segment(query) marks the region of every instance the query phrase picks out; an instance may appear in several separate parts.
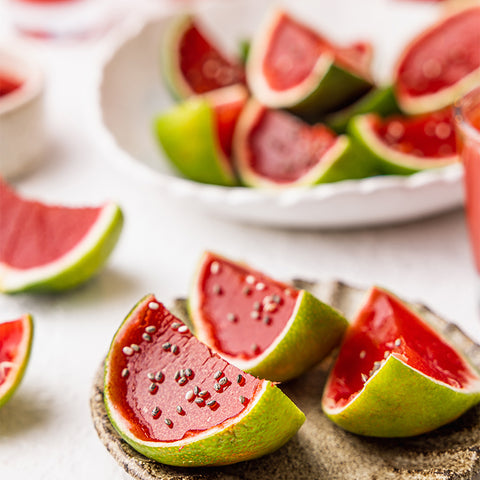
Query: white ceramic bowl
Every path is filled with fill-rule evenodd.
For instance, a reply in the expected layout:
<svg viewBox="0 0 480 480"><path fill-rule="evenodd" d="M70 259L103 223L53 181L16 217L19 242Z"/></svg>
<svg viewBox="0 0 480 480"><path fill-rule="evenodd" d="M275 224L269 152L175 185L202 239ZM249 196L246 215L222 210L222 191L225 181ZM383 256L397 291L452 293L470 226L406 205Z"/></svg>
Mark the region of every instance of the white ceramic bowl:
<svg viewBox="0 0 480 480"><path fill-rule="evenodd" d="M25 174L41 160L46 143L43 100L44 90L44 78L40 67L24 52L18 50L10 45L0 45L0 74L10 75L22 83L19 88L6 95L0 97L0 175L7 179Z"/></svg>
<svg viewBox="0 0 480 480"><path fill-rule="evenodd" d="M143 182L153 183L160 191L172 196L188 208L197 208L234 220L265 225L298 228L343 228L385 224L421 218L460 206L463 200L461 165L455 165L435 171L423 172L407 177L382 177L320 185L312 188L273 192L237 187L233 188L199 184L179 177L172 169L156 143L152 133L152 117L173 102L162 80L160 70L160 47L166 27L171 18L163 12L144 19L134 19L115 32L102 71L99 93L100 120L106 133L108 156ZM282 4L298 16L315 25L332 38L342 43L368 38L376 49L375 68L378 79L387 76L400 49L415 33L433 21L438 13L436 5L386 0L366 0L367 4L353 0L340 0L326 4L313 0L283 0ZM238 47L239 40L250 37L273 1L243 0L221 0L213 2L192 2L191 6L227 49Z"/></svg>

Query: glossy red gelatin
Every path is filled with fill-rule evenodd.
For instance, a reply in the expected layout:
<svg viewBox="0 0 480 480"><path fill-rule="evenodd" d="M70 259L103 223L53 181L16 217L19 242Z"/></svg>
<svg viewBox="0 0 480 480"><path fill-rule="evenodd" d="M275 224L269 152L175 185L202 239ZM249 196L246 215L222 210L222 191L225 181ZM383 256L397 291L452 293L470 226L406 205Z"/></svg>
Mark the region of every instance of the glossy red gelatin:
<svg viewBox="0 0 480 480"><path fill-rule="evenodd" d="M283 111L264 108L248 134L248 141L250 152L249 160L253 170L260 175L279 183L286 183L295 181L304 175L320 162L327 150L335 143L336 137L326 126L319 124L311 126L292 115Z"/></svg>
<svg viewBox="0 0 480 480"><path fill-rule="evenodd" d="M410 117L395 116L383 120L378 117L374 125L374 130L384 143L389 147L406 154L411 154L417 157L421 157L436 158L440 159L454 155L457 150L454 123L451 107L443 110L427 114Z"/></svg>
<svg viewBox="0 0 480 480"><path fill-rule="evenodd" d="M0 261L14 268L21 269L28 269L50 263L58 259L68 252L88 233L102 211L101 207L74 208L46 205L36 201L24 199L17 194L9 185L0 179L0 207L1 217L0 240Z"/></svg>
<svg viewBox="0 0 480 480"><path fill-rule="evenodd" d="M316 32L305 25L295 20L283 12L271 35L270 46L265 56L263 67L264 74L268 81L270 88L280 91L295 87L305 80L312 72L320 57L324 54L329 54L335 59L336 63L361 76L369 76L368 69L371 52L367 44L360 43L344 48L335 46Z"/></svg>
<svg viewBox="0 0 480 480"><path fill-rule="evenodd" d="M130 432L141 440L171 442L191 437L236 417L244 411L260 389L263 381L245 373L224 360L195 338L186 326L151 295L142 300L132 311L129 317L116 334L108 359L108 373L106 380L109 400L127 424Z"/></svg>
<svg viewBox="0 0 480 480"><path fill-rule="evenodd" d="M187 82L194 93L199 94L208 92L223 87L245 82L243 66L235 64L226 59L207 37L197 25L193 24L184 33L179 46L180 68Z"/></svg>
<svg viewBox="0 0 480 480"><path fill-rule="evenodd" d="M209 343L215 350L232 357L248 360L261 355L273 342L283 330L294 311L299 292L290 286L274 280L262 273L251 268L211 253L207 253L198 273L198 295L199 299L198 310L203 317L202 326L209 329Z"/></svg>
<svg viewBox="0 0 480 480"><path fill-rule="evenodd" d="M0 71L0 97L5 96L13 92L18 89L22 86L22 82L16 78L11 75L4 72Z"/></svg>
<svg viewBox="0 0 480 480"><path fill-rule="evenodd" d="M412 368L433 379L455 388L467 388L475 378L472 370L465 360L426 323L395 296L384 290L375 287L371 290L367 300L347 331L336 363L331 378L326 394L332 407L341 408L348 404L363 388L365 382L383 362L387 355L393 355Z"/></svg>

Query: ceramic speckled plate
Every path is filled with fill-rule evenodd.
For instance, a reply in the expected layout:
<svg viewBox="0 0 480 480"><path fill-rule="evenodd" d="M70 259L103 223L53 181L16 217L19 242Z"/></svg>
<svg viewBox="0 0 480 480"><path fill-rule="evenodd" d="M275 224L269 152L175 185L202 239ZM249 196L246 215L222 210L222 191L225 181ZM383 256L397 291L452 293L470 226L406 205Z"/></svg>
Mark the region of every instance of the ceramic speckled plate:
<svg viewBox="0 0 480 480"><path fill-rule="evenodd" d="M319 185L311 188L294 188L279 192L262 189L208 185L187 180L176 173L153 138L152 120L155 115L169 107L173 100L162 80L160 69L160 46L172 16L161 12L143 19L134 18L113 33L102 68L98 94L98 121L107 157L142 184L152 184L157 191L189 209L195 208L231 220L257 224L295 228L343 228L394 223L421 218L460 207L463 201L462 167L458 164L405 177L387 176ZM272 4L280 4L295 15L320 29L324 34L342 44L364 39L371 41L375 48L374 71L379 83L389 83L394 63L404 45L415 34L438 18L440 6L435 2L401 2L389 0L368 0L368 6L355 0L340 0L328 3L328 8L321 8L319 0L228 0L176 3L180 6L192 8L227 51L237 51L240 41L250 37Z"/></svg>
<svg viewBox="0 0 480 480"><path fill-rule="evenodd" d="M295 437L278 451L259 459L219 468L182 468L167 466L148 459L135 451L121 439L111 425L103 405L103 365L98 371L94 383L91 399L91 408L94 425L102 442L115 459L133 478L144 480L316 480L475 480L480 478L480 406L473 408L456 421L429 434L403 439L378 439L362 437L345 432L328 420L321 411L320 400L329 365L328 361L295 380L280 386L306 415L306 421ZM314 283L295 280L296 286L307 289L351 318L360 304L365 291L334 281ZM427 319L459 348L464 351L475 365L480 369L480 347L461 332L456 326L441 319L425 307L415 305ZM173 310L179 317L185 317L185 301L177 300Z"/></svg>

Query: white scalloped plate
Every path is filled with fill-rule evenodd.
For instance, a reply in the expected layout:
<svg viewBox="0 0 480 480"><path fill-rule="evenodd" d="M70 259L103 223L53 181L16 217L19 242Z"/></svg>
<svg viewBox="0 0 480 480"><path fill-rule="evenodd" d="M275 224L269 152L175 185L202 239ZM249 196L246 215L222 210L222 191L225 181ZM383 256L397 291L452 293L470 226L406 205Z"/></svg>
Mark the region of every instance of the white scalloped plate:
<svg viewBox="0 0 480 480"><path fill-rule="evenodd" d="M221 187L200 184L178 177L169 166L152 135L152 117L173 102L162 81L160 70L160 46L166 26L173 12L152 15L134 18L112 34L103 65L98 95L100 120L104 128L106 145L110 152L109 157L143 182L154 183L159 191L174 198L189 208L194 207L232 220L275 226L302 228L346 228L394 223L421 218L459 207L463 203L462 167L458 164L434 171L423 172L407 177L381 177L321 185L311 188L272 192L256 189ZM281 2L292 12L320 28L325 34L339 42L369 39L376 48L374 68L380 80L387 78L399 50L418 31L435 20L439 13L437 4L383 0L365 0L369 3L346 0L320 5L316 0L290 1ZM273 1L241 0L193 2L190 7L203 19L225 47L232 50L242 39L249 38Z"/></svg>

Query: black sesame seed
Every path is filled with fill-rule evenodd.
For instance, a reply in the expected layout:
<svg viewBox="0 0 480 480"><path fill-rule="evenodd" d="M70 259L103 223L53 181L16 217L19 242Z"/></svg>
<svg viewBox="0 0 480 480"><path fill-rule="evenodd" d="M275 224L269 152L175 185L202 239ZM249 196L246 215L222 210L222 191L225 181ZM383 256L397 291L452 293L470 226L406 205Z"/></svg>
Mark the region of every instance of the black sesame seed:
<svg viewBox="0 0 480 480"><path fill-rule="evenodd" d="M181 414L185 412L184 411L183 409L179 404L176 408L177 413Z"/></svg>
<svg viewBox="0 0 480 480"><path fill-rule="evenodd" d="M198 397L195 399L195 403L199 404L199 405L204 403L204 399L202 397Z"/></svg>
<svg viewBox="0 0 480 480"><path fill-rule="evenodd" d="M246 286L242 289L242 293L245 295L250 295L252 291L251 287Z"/></svg>
<svg viewBox="0 0 480 480"><path fill-rule="evenodd" d="M211 400L207 402L206 405L210 407L214 407L212 406L216 405L217 402L215 400Z"/></svg>
<svg viewBox="0 0 480 480"><path fill-rule="evenodd" d="M222 377L219 381L218 383L222 386L226 385L228 381L228 378L226 377Z"/></svg>
<svg viewBox="0 0 480 480"><path fill-rule="evenodd" d="M208 395L208 391L206 390L202 390L204 391L200 391L198 394L199 396L204 397Z"/></svg>
<svg viewBox="0 0 480 480"><path fill-rule="evenodd" d="M148 379L153 381L155 379L155 375L152 373L147 373L147 375Z"/></svg>
<svg viewBox="0 0 480 480"><path fill-rule="evenodd" d="M160 408L157 406L153 408L151 414L154 419L158 418L160 416L161 412Z"/></svg>
<svg viewBox="0 0 480 480"><path fill-rule="evenodd" d="M198 395L200 391L200 388L197 386L195 386L193 390L195 395Z"/></svg>
<svg viewBox="0 0 480 480"><path fill-rule="evenodd" d="M165 424L170 427L174 424L173 423L169 418L165 418Z"/></svg>
<svg viewBox="0 0 480 480"><path fill-rule="evenodd" d="M168 342L167 342L163 344L162 347L163 350L167 351L171 348L171 344Z"/></svg>
<svg viewBox="0 0 480 480"><path fill-rule="evenodd" d="M179 328L182 324L178 322L175 322L171 324L171 328L175 330Z"/></svg>
<svg viewBox="0 0 480 480"><path fill-rule="evenodd" d="M192 369L188 368L186 369L185 370L185 376L187 377L191 377L193 376L193 372Z"/></svg>
<svg viewBox="0 0 480 480"><path fill-rule="evenodd" d="M177 354L179 351L179 347L176 345L172 345L171 350L173 354Z"/></svg>
<svg viewBox="0 0 480 480"><path fill-rule="evenodd" d="M181 376L180 370L178 370L175 372L174 379L176 381L178 381Z"/></svg>
<svg viewBox="0 0 480 480"><path fill-rule="evenodd" d="M222 387L221 386L219 383L215 383L214 386L214 390L216 391L220 391Z"/></svg>
<svg viewBox="0 0 480 480"><path fill-rule="evenodd" d="M164 379L164 374L160 371L158 371L155 375L155 377L154 377L157 382L162 382Z"/></svg>
<svg viewBox="0 0 480 480"><path fill-rule="evenodd" d="M155 394L158 389L158 385L154 383L152 383L149 385L149 389L150 393Z"/></svg>
<svg viewBox="0 0 480 480"><path fill-rule="evenodd" d="M244 404L246 400L244 396L239 396L239 400L241 404Z"/></svg>
<svg viewBox="0 0 480 480"><path fill-rule="evenodd" d="M243 382L244 378L240 373L237 377L237 383L240 384Z"/></svg>
<svg viewBox="0 0 480 480"><path fill-rule="evenodd" d="M129 375L129 370L126 368L124 368L121 373L121 376L125 378L126 377Z"/></svg>
<svg viewBox="0 0 480 480"><path fill-rule="evenodd" d="M216 379L220 378L223 374L223 371L219 370L216 373L215 371L214 378Z"/></svg>
<svg viewBox="0 0 480 480"><path fill-rule="evenodd" d="M178 384L182 386L186 383L187 383L188 379L186 377L182 377L178 380Z"/></svg>
<svg viewBox="0 0 480 480"><path fill-rule="evenodd" d="M147 333L143 333L142 336L142 337L145 341L150 342L152 340L151 336Z"/></svg>

